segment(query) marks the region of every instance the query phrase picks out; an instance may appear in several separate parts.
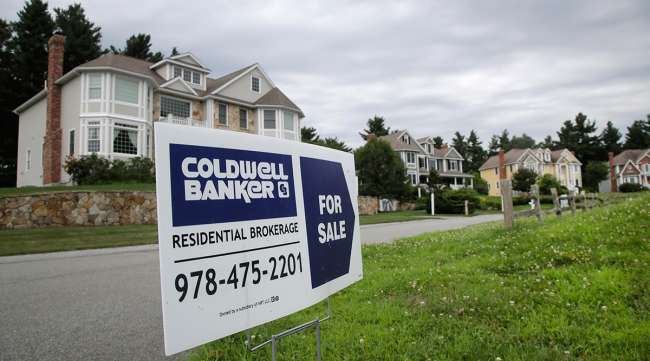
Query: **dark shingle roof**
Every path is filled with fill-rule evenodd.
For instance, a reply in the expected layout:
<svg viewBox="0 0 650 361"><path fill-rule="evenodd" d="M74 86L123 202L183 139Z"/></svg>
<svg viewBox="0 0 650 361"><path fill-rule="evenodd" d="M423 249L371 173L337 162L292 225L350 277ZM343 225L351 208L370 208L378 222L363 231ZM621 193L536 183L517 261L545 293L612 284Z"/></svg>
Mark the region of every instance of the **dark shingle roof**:
<svg viewBox="0 0 650 361"><path fill-rule="evenodd" d="M515 163L527 149L520 149L516 148L512 149L505 153L505 164ZM489 158L479 169L480 170L495 168L499 167L499 159L498 155L494 155Z"/></svg>
<svg viewBox="0 0 650 361"><path fill-rule="evenodd" d="M637 163L644 154L650 151L650 148L646 149L634 149L626 150L622 152L615 156L613 160L615 165L624 165L627 161L631 160L633 163Z"/></svg>
<svg viewBox="0 0 650 361"><path fill-rule="evenodd" d="M403 150L408 151L418 152L422 152L421 148L415 143L417 141L413 140L410 145L401 141L400 136L405 132L401 131L397 131L390 134L383 136L379 137L379 139L387 141L395 151Z"/></svg>
<svg viewBox="0 0 650 361"><path fill-rule="evenodd" d="M279 88L275 87L269 91L261 97L254 103L257 105L268 105L285 107L294 109L299 111L301 117L305 116L304 115L301 109L286 96Z"/></svg>
<svg viewBox="0 0 650 361"><path fill-rule="evenodd" d="M253 64L230 73L223 76L215 79L209 78L207 79L206 88L208 93L209 93L217 89L243 73L254 65Z"/></svg>
<svg viewBox="0 0 650 361"><path fill-rule="evenodd" d="M159 85L166 81L154 71L149 68L154 63L140 59L127 56L110 53L108 53L77 67L80 69L98 67L110 67L119 69L151 77Z"/></svg>

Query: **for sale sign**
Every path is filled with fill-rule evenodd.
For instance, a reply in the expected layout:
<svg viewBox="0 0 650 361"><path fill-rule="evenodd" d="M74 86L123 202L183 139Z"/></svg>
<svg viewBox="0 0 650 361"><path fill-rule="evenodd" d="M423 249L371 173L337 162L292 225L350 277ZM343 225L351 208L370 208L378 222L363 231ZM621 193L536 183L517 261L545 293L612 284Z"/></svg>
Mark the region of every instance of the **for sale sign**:
<svg viewBox="0 0 650 361"><path fill-rule="evenodd" d="M352 154L322 147L250 134L156 123L155 130L159 246L165 351L169 355L242 331L298 311L316 303L362 278L362 272L357 202L357 182Z"/></svg>

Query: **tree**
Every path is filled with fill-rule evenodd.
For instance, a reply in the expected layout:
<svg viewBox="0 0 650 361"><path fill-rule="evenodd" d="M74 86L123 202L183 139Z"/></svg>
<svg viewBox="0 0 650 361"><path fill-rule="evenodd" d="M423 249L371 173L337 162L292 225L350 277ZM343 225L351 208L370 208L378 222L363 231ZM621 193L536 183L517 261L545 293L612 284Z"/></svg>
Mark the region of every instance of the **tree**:
<svg viewBox="0 0 650 361"><path fill-rule="evenodd" d="M515 148L522 149L535 147L536 142L533 138L524 133L520 136L513 136L510 141L510 149Z"/></svg>
<svg viewBox="0 0 650 361"><path fill-rule="evenodd" d="M329 148L330 148L346 152L348 152L352 151L352 148L348 147L344 142L340 140L336 137L326 137L318 144Z"/></svg>
<svg viewBox="0 0 650 361"><path fill-rule="evenodd" d="M640 120L636 120L627 128L627 132L624 147L626 149L639 149L646 148L650 147L650 114L647 114L647 121Z"/></svg>
<svg viewBox="0 0 650 361"><path fill-rule="evenodd" d="M452 140L452 145L464 159L465 157L466 159L467 143L464 136L457 131L457 132L454 133L454 136Z"/></svg>
<svg viewBox="0 0 650 361"><path fill-rule="evenodd" d="M553 140L551 135L547 135L542 142L541 142L537 145L539 148L543 148L554 149L555 145L555 143Z"/></svg>
<svg viewBox="0 0 650 361"><path fill-rule="evenodd" d="M164 57L161 52L152 53L151 48L151 36L148 34L140 33L136 35L133 35L126 40L126 45L124 51L111 45L109 51L116 54L120 54L145 60L152 62L156 62L162 60Z"/></svg>
<svg viewBox="0 0 650 361"><path fill-rule="evenodd" d="M367 124L367 128L362 131L365 133L360 133L360 136L365 140L367 140L369 134L373 134L377 137L381 137L390 133L390 127L386 127L384 118L376 115L372 118L368 119Z"/></svg>
<svg viewBox="0 0 650 361"><path fill-rule="evenodd" d="M435 169L431 169L429 173L428 182L427 184L430 190L438 190L442 184L443 184L442 179L439 174Z"/></svg>
<svg viewBox="0 0 650 361"><path fill-rule="evenodd" d="M302 127L301 130L301 141L305 143L315 144L316 143L320 141L320 137L318 135L316 128L312 127Z"/></svg>
<svg viewBox="0 0 650 361"><path fill-rule="evenodd" d="M598 184L602 181L608 178L609 171L609 167L606 162L592 161L586 165L585 170L583 174L583 183L584 187L594 192L598 191Z"/></svg>
<svg viewBox="0 0 650 361"><path fill-rule="evenodd" d="M611 121L608 121L605 128L603 130L600 135L600 141L603 145L606 152L612 152L616 154L620 152L622 147L620 142L622 135L620 131L615 127Z"/></svg>
<svg viewBox="0 0 650 361"><path fill-rule="evenodd" d="M488 155L491 156L498 154L500 147L499 138L497 134L493 135L492 136L488 145Z"/></svg>
<svg viewBox="0 0 650 361"><path fill-rule="evenodd" d="M524 192L529 192L532 185L535 184L537 177L537 173L529 169L525 168L521 168L513 175L512 180L512 188L517 191Z"/></svg>
<svg viewBox="0 0 650 361"><path fill-rule="evenodd" d="M561 148L567 148L574 151L576 157L584 164L594 160L599 160L599 157L602 153L602 147L600 143L599 138L595 133L597 129L595 123L589 120L586 115L579 113L575 118L574 123L570 120L566 120L560 130L557 134L559 139L557 145Z"/></svg>
<svg viewBox="0 0 650 361"><path fill-rule="evenodd" d="M539 186L540 194L544 194L547 195L551 193L550 188L556 188L560 193L560 188L561 186L559 182L553 175L549 174L545 174L539 178L537 182L538 186Z"/></svg>
<svg viewBox="0 0 650 361"><path fill-rule="evenodd" d="M399 156L393 150L388 142L375 138L369 140L365 145L357 149L354 154L356 167L359 179L359 194L366 195L401 199L407 197L411 188L407 181L406 170L404 165Z"/></svg>
<svg viewBox="0 0 650 361"><path fill-rule="evenodd" d="M487 158L487 152L483 149L482 144L474 130L471 130L469 135L467 139L467 148L465 157L466 165L466 172L477 171L480 166L484 163Z"/></svg>
<svg viewBox="0 0 650 361"><path fill-rule="evenodd" d="M74 4L65 9L59 8L54 10L56 15L55 22L56 26L62 31L65 36L64 67L64 73L74 68L79 65L96 58L101 55L101 28L88 20L83 9L80 4Z"/></svg>
<svg viewBox="0 0 650 361"><path fill-rule="evenodd" d="M432 139L434 146L434 147L439 149L443 146L444 142L443 138L439 136L436 136L432 138Z"/></svg>
<svg viewBox="0 0 650 361"><path fill-rule="evenodd" d="M510 137L509 139L509 133L507 129L504 129L499 137L498 136L499 141L499 145L502 150L507 151L511 149L512 149Z"/></svg>
<svg viewBox="0 0 650 361"><path fill-rule="evenodd" d="M171 51L170 57L171 56L179 55L180 53L177 48L177 47L174 46Z"/></svg>
<svg viewBox="0 0 650 361"><path fill-rule="evenodd" d="M28 0L18 14L18 21L12 24L13 36L8 42L8 49L12 55L11 60L11 70L14 82L9 86L14 94L13 104L18 105L31 97L38 92L43 89L46 78L48 61L47 44L54 30L54 23L49 13L47 4L40 0ZM3 83L3 87L8 86Z"/></svg>

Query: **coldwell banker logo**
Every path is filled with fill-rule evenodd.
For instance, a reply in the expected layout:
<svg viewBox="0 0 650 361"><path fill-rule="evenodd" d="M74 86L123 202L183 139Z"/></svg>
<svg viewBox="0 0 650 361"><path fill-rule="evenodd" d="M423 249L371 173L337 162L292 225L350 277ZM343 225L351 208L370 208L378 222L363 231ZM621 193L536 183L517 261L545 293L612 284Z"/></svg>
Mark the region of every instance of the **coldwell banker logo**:
<svg viewBox="0 0 650 361"><path fill-rule="evenodd" d="M170 164L172 195L172 210L173 226L180 226L219 223L296 216L293 173L291 156L279 154L234 149L176 144L170 144Z"/></svg>

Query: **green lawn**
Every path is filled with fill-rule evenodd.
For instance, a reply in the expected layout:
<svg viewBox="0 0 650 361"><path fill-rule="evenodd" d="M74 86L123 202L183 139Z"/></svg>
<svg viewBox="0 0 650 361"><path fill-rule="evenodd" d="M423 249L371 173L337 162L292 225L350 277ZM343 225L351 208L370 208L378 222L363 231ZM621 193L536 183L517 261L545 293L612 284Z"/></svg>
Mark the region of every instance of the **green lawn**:
<svg viewBox="0 0 650 361"><path fill-rule="evenodd" d="M129 225L123 226L75 227L54 227L12 230L0 230L0 256L35 253L114 247L135 245L157 243L157 230L155 225Z"/></svg>
<svg viewBox="0 0 650 361"><path fill-rule="evenodd" d="M115 183L113 184L78 186L63 186L41 187L31 187L9 188L0 188L0 197L17 196L31 195L43 193L60 192L69 192L98 191L155 191L155 183Z"/></svg>
<svg viewBox="0 0 650 361"><path fill-rule="evenodd" d="M559 218L550 215L541 226L532 218L517 220L514 230L504 231L499 222L459 230L427 234L385 245L363 247L365 279L332 297L333 318L322 325L323 359L331 360L647 360L650 350L650 193L621 203ZM190 360L270 360L270 347L251 354L244 349L244 334L238 334L196 349L190 356ZM279 360L300 360L314 358L314 337L312 331L282 339L279 348ZM255 342L267 339L270 335L322 314L324 308L320 305L254 329Z"/></svg>

